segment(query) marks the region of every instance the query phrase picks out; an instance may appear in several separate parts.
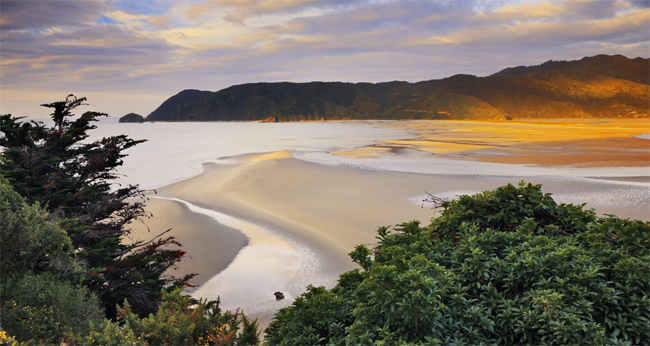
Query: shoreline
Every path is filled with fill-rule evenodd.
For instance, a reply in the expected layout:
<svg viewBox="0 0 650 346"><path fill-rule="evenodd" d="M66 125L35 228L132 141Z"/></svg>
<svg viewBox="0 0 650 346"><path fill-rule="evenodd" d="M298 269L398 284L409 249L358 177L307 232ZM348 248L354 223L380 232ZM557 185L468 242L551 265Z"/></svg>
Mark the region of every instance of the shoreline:
<svg viewBox="0 0 650 346"><path fill-rule="evenodd" d="M374 246L377 228L417 220L426 226L437 213L421 204L425 190L437 196L453 197L458 194L476 193L510 183L517 184L523 177L527 182L543 184L544 192L551 192L558 203L577 203L588 202L586 208L596 207L598 214L611 213L626 217L650 219L647 211L650 206L650 186L644 182L631 182L606 179L594 179L594 175L577 177L561 176L430 174L359 169L354 167L322 164L298 159L290 150L268 153L240 155L212 163L203 163L203 172L195 177L157 189L159 198L175 198L202 208L208 209L268 230L272 237L266 237L268 241L283 240L297 255L288 262L278 259L283 253L269 253L268 258L280 274L262 277L233 279L232 272L229 280L219 279L249 249L257 242L249 236L244 236L250 241L243 246L231 245L236 254L218 261L204 254L214 255L214 241L226 247L231 246L222 237L224 232L196 228L194 237L201 240L196 245L182 248L203 266L204 271L200 272L203 286L193 291L211 299L221 296L224 308L234 308L231 303L246 301L242 296L229 295L233 288L224 286L226 281L230 286L236 280L244 287L259 286L269 291L266 296L258 290L252 304L240 305L251 318L259 318L261 328L265 327L279 308L286 306L309 285L332 287L341 273L356 268L347 255L359 244ZM174 227L169 223L183 224L203 216L189 210L179 218L164 210L170 206L159 209L158 223ZM284 292L287 299L276 302L273 295L276 290ZM210 221L211 227L226 227L218 219ZM207 233L214 237L212 242L204 240ZM508 165L513 170L525 168L519 165Z"/></svg>
<svg viewBox="0 0 650 346"><path fill-rule="evenodd" d="M238 230L221 224L206 216L193 212L185 205L176 201L158 198L150 194L144 209L153 215L141 223L134 223L130 225L132 230L128 239L149 239L167 229L172 228L164 237L174 236L181 245L181 250L186 251L187 255L173 268L171 268L165 273L179 278L190 273L198 273L196 277L190 280L190 284L198 286L203 285L213 276L226 269L239 252L249 244L247 237ZM190 292L194 291L195 287L188 287L185 291Z"/></svg>
<svg viewBox="0 0 650 346"><path fill-rule="evenodd" d="M392 140L379 139L376 144L349 151L337 152L333 154L354 158L381 158L387 151L406 150L415 150L454 160L467 160L488 163L523 164L527 165L588 168L595 167L650 167L650 155L647 136L650 131L650 123L645 119L524 119L520 121L502 121L418 120L407 122L398 122L390 126L407 130L414 135L416 139Z"/></svg>
<svg viewBox="0 0 650 346"><path fill-rule="evenodd" d="M174 273L200 272L194 281L199 287L187 291L197 298L215 299L220 295L223 309L241 308L252 318L257 318L263 330L278 309L287 306L310 285L331 287L335 285L340 274L358 267L347 256L358 244L373 248L377 228L418 219L425 226L437 213L422 204L426 191L438 196L452 198L460 194L473 194L523 180L535 184L542 183L544 192L551 192L558 203L588 203L585 208L595 208L598 214L612 214L635 219L650 220L650 165L645 165L646 150L630 158L637 163L631 166L602 165L602 160L593 166L583 167L574 160L580 156L564 155L576 148L574 139L557 142L567 133L556 133L555 141L537 141L529 136L524 144L520 133L507 129L488 128L505 123L466 121L353 121L379 126L407 129L413 136L412 140L377 140L374 145L341 152L286 150L235 155L204 162L200 174L156 189L159 194L152 199L158 225L174 228L190 258L187 264L181 263ZM520 158L541 157L540 150L561 155L563 160L525 162ZM556 124L531 124L516 122L507 125L557 129ZM615 147L614 150L638 150L639 143L648 143L647 139L630 137L637 147ZM597 138L603 133L596 133L590 145L607 141L609 137ZM272 294L281 290L287 299L276 301ZM567 120L558 126L573 129L573 120ZM449 143L440 147L440 136ZM621 131L614 129L618 140Z"/></svg>

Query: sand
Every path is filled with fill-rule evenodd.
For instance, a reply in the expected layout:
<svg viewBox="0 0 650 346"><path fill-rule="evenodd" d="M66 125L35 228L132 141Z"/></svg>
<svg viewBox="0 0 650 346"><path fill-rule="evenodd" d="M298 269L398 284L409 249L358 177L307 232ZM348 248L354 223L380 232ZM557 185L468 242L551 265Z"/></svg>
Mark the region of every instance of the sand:
<svg viewBox="0 0 650 346"><path fill-rule="evenodd" d="M238 230L227 227L204 215L191 212L186 206L181 203L152 197L146 204L146 210L152 214L151 218L147 219L142 223L138 222L131 224L132 232L129 240L148 240L170 228L172 230L163 236L173 236L182 245L181 249L189 253L177 266L165 273L177 277L192 273L199 274L189 282L199 287L215 275L225 269L241 249L249 243L245 235Z"/></svg>
<svg viewBox="0 0 650 346"><path fill-rule="evenodd" d="M556 120L505 122L430 121L401 122L394 126L407 129L419 138L414 140L380 140L377 145L349 152L336 152L336 154L351 157L381 157L376 149L414 149L434 154L448 159L467 160L496 163L585 167L650 167L650 140L634 137L650 133L650 121L646 119L627 119L577 120Z"/></svg>
<svg viewBox="0 0 650 346"><path fill-rule="evenodd" d="M215 299L220 295L224 309L242 307L249 316L259 319L261 328L266 328L276 310L289 304L310 285L332 287L342 272L356 268L348 256L357 244L375 247L377 227L394 226L414 219L426 224L437 215L430 205L421 203L426 191L438 196L452 198L461 194L471 194L522 180L543 184L545 192L552 192L557 201L564 203L586 203L600 214L612 213L623 217L650 220L650 173L647 169L648 140L631 136L649 132L646 123L637 122L618 124L612 129L589 123L509 124L500 130L502 124L450 122L409 122L390 126L408 126L422 138L414 141L383 141L374 146L337 154L345 156L346 164L322 164L298 159L289 151L242 155L203 165L203 173L193 178L161 188L146 208L155 214L147 223L153 229L171 227L192 258L179 266L178 273L200 272L199 287L192 293L197 297ZM456 172L419 174L394 171L349 163L370 160L389 163L397 169L402 161L387 159L418 151L415 160L434 153L433 165L443 162L453 168L456 162L439 158L459 159ZM535 171L521 164L571 167L573 176L529 174ZM272 294L276 291L284 292L286 299L277 302ZM476 169L470 175L461 168L468 164ZM495 162L514 164L495 166ZM514 133L515 127L526 133ZM592 169L604 166L603 170Z"/></svg>

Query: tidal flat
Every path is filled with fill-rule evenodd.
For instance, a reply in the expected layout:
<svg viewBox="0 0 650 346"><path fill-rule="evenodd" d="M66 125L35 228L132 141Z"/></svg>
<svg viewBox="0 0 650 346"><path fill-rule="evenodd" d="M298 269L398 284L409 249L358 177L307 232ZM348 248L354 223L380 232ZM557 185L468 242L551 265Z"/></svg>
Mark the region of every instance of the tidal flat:
<svg viewBox="0 0 650 346"><path fill-rule="evenodd" d="M148 221L151 231L142 225L135 225L134 237L145 238L154 228L171 227L190 256L176 269L176 273L197 272L195 296L212 299L220 297L224 308L242 307L247 314L258 319L264 328L275 312L303 292L308 284L333 286L341 273L356 267L346 255L358 244L374 245L377 228L414 220L426 224L440 213L421 201L429 194L451 198L521 181L539 184L560 203L585 203L599 214L615 214L624 218L650 220L650 140L638 137L650 132L648 120L581 121L583 120L509 123L422 121L404 122L378 121L284 124L237 123L235 134L231 123L160 123L129 126L137 132L129 136L149 134L148 151L136 152L125 161L137 160L125 167L133 175L144 178L158 194L152 192L149 207L155 216ZM272 294L277 291L283 291L286 298L277 302ZM172 167L166 176L157 167ZM172 134L161 137L159 130Z"/></svg>

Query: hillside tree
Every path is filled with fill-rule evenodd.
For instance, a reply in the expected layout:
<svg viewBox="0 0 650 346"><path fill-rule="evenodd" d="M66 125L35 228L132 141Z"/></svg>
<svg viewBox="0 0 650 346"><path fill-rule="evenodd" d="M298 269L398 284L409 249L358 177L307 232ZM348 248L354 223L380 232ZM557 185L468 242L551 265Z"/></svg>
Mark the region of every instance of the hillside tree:
<svg viewBox="0 0 650 346"><path fill-rule="evenodd" d="M0 175L0 328L19 341L29 344L59 344L64 340L80 343L82 337L90 333L91 323L102 323L104 312L97 297L80 284L82 273L78 265L73 261L75 256L68 235L55 223L47 220L46 213L38 204L29 205L20 197ZM13 344L8 341L0 336L0 344Z"/></svg>
<svg viewBox="0 0 650 346"><path fill-rule="evenodd" d="M145 197L137 185L122 186L116 183L116 169L123 164L126 150L142 142L123 135L108 137L97 140L89 140L89 132L97 127L92 123L108 114L97 112L86 112L74 119L73 111L85 104L86 98L69 95L66 100L42 105L53 110L51 127L36 121L24 121L9 114L0 115L0 146L4 148L0 156L0 173L29 204L38 203L48 210L50 220L56 220L71 238L73 248L77 255L77 261L85 270L84 282L102 301L108 317L115 318L116 305L128 300L134 313L143 316L155 312L162 296L162 292L168 284L185 285L194 274L189 274L181 278L168 277L163 273L181 260L185 253L178 248L180 244L172 237L165 236L166 230L148 241L138 240L130 243L126 241L130 231L130 223L148 217L144 209Z"/></svg>

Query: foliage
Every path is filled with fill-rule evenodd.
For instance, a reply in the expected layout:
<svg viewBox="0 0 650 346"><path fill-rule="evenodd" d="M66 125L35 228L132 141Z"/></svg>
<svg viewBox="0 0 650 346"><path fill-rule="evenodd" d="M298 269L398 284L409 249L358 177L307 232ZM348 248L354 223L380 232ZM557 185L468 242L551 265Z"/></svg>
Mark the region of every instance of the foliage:
<svg viewBox="0 0 650 346"><path fill-rule="evenodd" d="M4 302L9 292L15 290L14 285L28 272L40 273L45 272L55 272L59 274L70 274L78 268L74 263L74 253L70 239L65 232L56 224L47 220L45 211L37 205L29 206L20 195L15 192L7 182L0 175L0 250L0 286L0 302Z"/></svg>
<svg viewBox="0 0 650 346"><path fill-rule="evenodd" d="M24 342L33 342L49 344L59 343L63 341L78 343L82 340L82 336L88 335L91 323L100 323L104 317L104 313L98 298L89 292L87 288L74 285L68 281L61 281L60 278L50 273L35 275L30 273L21 278L2 306L3 314L3 328L17 339Z"/></svg>
<svg viewBox="0 0 650 346"><path fill-rule="evenodd" d="M163 301L156 314L152 314L145 318L141 318L131 312L131 307L126 301L122 308L118 308L118 317L123 325L105 320L102 325L97 325L86 339L84 344L93 345L200 345L254 345L259 343L259 334L257 330L257 320L250 321L244 314L237 311L233 313L229 311L222 312L219 306L220 301L196 301L187 296L182 295L182 288L163 294ZM240 323L243 327L240 331Z"/></svg>
<svg viewBox="0 0 650 346"><path fill-rule="evenodd" d="M0 298L0 318L4 335L8 332L18 340L23 342L58 343L64 340L73 341L88 333L90 320L101 321L103 311L96 296L90 294L86 288L80 287L78 278L80 269L74 262L74 254L69 236L59 226L46 220L46 212L37 205L29 206L0 176L0 250L1 287ZM9 339L2 342L10 343Z"/></svg>
<svg viewBox="0 0 650 346"><path fill-rule="evenodd" d="M154 314L142 319L134 314L131 305L125 301L124 308L117 308L119 323L106 320L99 299L77 280L81 269L73 262L74 254L69 237L54 223L46 220L46 212L36 205L30 207L0 176L0 249L3 288L0 304L0 344L62 344L136 345L189 344L254 345L260 341L256 320L251 321L242 313L221 312L218 301L196 301L189 297L181 295L181 288L163 294L163 302Z"/></svg>
<svg viewBox="0 0 650 346"><path fill-rule="evenodd" d="M483 229L490 229L494 231L513 231L527 219L533 219L538 227L542 228L554 225L567 232L584 232L588 223L594 222L596 218L594 212L582 210L585 204L579 206L569 205L558 205L548 193L544 194L539 186L530 184L517 187L510 184L491 191L487 191L471 196L463 195L456 200L446 201L439 204L446 210L441 216L433 221L432 228L437 237L456 237L457 226L462 224L473 225Z"/></svg>
<svg viewBox="0 0 650 346"><path fill-rule="evenodd" d="M119 122L122 123L141 123L144 121L144 117L138 114L134 113L129 113L119 118Z"/></svg>
<svg viewBox="0 0 650 346"><path fill-rule="evenodd" d="M163 277L163 272L183 257L184 251L164 249L166 245L177 244L173 238L156 237L148 242L138 241L130 245L123 244L123 237L129 233L129 222L145 216L142 202L134 199L142 194L134 185L123 188L112 186L116 167L122 164L123 151L139 143L124 136L105 138L99 141L89 142L87 131L95 128L90 122L105 114L88 111L75 121L69 121L73 110L85 102L70 95L65 101L44 105L55 109L52 115L54 126L49 128L38 122L23 123L9 115L0 116L0 144L3 148L0 158L0 279L0 344L54 344L149 345L186 344L253 345L259 342L256 320L250 321L243 313L221 312L218 301L196 301L182 294L180 288L191 275L174 282ZM107 317L120 319L119 323L105 319L100 300L107 309ZM118 300L125 302L122 309L114 303ZM81 286L82 281L91 289Z"/></svg>
<svg viewBox="0 0 650 346"><path fill-rule="evenodd" d="M424 345L533 344L537 345L552 344L650 344L650 223L620 219L612 215L600 218L579 206L556 204L548 194L543 194L540 185L522 184L517 187L510 185L447 203L445 212L425 228L416 221L400 225L393 234L386 228L379 228L379 246L375 253L364 246L358 246L350 255L361 268L342 275L337 286L331 289L311 287L289 307L280 310L266 330L268 345L317 344L370 344L383 345L416 344Z"/></svg>
<svg viewBox="0 0 650 346"><path fill-rule="evenodd" d="M405 82L369 83L314 82L308 83L255 83L232 86L216 92L193 90L184 90L168 99L147 117L146 121L244 121L259 120L273 122L360 119L470 119L498 120L524 118L602 118L648 116L649 89L648 84L649 66L648 59L601 55L568 62L551 62L538 66L513 68L485 77L458 75L443 79L409 83Z"/></svg>
<svg viewBox="0 0 650 346"><path fill-rule="evenodd" d="M0 328L0 345L3 345L14 346L18 345L18 341L13 337L7 334L6 331L2 330L2 328Z"/></svg>
<svg viewBox="0 0 650 346"><path fill-rule="evenodd" d="M130 245L124 244L124 238L129 232L129 222L148 216L143 210L142 193L136 186L119 187L112 183L116 177L115 169L121 165L126 150L142 142L131 139L124 135L104 138L96 141L88 141L89 131L95 128L92 122L107 114L88 111L75 120L69 120L74 116L73 111L84 104L85 98L78 98L70 94L66 100L42 105L55 110L52 114L53 126L49 127L39 122L22 122L17 118L7 115L0 116L0 145L5 149L0 155L0 172L30 204L38 202L48 210L50 219L59 221L70 237L79 262L86 270L85 284L100 297L109 317L115 317L115 305L128 298L135 312L143 316L156 311L163 287L174 279L164 277L163 273L182 258L186 252L165 248L170 245L180 245L171 237L163 238L161 234L148 242L138 241ZM189 275L176 282L182 284L193 275Z"/></svg>

